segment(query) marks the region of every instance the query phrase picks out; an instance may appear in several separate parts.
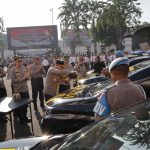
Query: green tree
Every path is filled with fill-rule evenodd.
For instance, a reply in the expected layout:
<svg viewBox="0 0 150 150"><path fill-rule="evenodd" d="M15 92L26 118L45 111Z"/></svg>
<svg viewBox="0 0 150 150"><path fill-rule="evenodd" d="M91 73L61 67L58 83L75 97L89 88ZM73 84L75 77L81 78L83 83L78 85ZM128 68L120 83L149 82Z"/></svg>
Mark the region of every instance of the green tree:
<svg viewBox="0 0 150 150"><path fill-rule="evenodd" d="M82 24L85 29L88 29L86 30L90 33L89 34L92 38L94 45L94 51L95 55L97 53L97 49L96 46L97 48L98 37L96 25L97 24L97 20L103 9L107 3L102 1L92 0L85 0L87 1L83 1L82 4L82 10L84 10L84 14L80 17L82 17L83 24Z"/></svg>
<svg viewBox="0 0 150 150"><path fill-rule="evenodd" d="M140 23L139 19L141 16L141 9L139 8L140 2L139 4L138 0L108 0L107 3L108 3L106 7L103 10L99 17L97 24L97 29L99 33L99 40L106 43L107 44L115 44L117 48L118 49L122 49L122 41L124 37L125 33L129 32L129 29L136 25ZM105 33L103 36L102 33Z"/></svg>
<svg viewBox="0 0 150 150"><path fill-rule="evenodd" d="M64 0L64 2L60 8L59 7L60 12L58 16L59 20L60 18L61 24L60 23L61 27L61 30L63 35L65 35L68 30L71 29L73 30L73 38L71 42L70 41L71 46L70 44L72 51L72 53L76 53L75 52L76 43L80 42L81 23L82 21L81 14L82 10L81 5L81 1L77 0Z"/></svg>

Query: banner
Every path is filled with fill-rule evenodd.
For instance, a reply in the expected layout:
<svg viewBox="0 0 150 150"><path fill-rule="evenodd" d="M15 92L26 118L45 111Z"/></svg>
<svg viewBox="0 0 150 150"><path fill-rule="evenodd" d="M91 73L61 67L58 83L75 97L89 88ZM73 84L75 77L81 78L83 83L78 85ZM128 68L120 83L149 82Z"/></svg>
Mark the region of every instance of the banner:
<svg viewBox="0 0 150 150"><path fill-rule="evenodd" d="M53 25L49 26L39 26L25 27L21 27L7 28L7 33L8 45L8 49L10 50L31 49L48 48L57 48L58 46L58 38L57 27L56 25Z"/></svg>

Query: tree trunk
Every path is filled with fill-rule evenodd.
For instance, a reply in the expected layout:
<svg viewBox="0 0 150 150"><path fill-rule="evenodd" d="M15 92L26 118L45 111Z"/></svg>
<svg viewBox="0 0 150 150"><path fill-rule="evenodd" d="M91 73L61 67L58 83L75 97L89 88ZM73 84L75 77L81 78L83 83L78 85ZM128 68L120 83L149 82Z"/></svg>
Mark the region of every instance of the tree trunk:
<svg viewBox="0 0 150 150"><path fill-rule="evenodd" d="M122 44L123 38L124 35L122 33L120 29L118 29L117 32L117 43L116 44L117 50L122 50L124 48Z"/></svg>
<svg viewBox="0 0 150 150"><path fill-rule="evenodd" d="M94 41L94 54L97 55L97 43L98 42Z"/></svg>
<svg viewBox="0 0 150 150"><path fill-rule="evenodd" d="M71 54L75 54L75 47L76 49L75 41L72 41L70 46L71 52Z"/></svg>
<svg viewBox="0 0 150 150"><path fill-rule="evenodd" d="M4 58L4 49L2 49L2 58Z"/></svg>

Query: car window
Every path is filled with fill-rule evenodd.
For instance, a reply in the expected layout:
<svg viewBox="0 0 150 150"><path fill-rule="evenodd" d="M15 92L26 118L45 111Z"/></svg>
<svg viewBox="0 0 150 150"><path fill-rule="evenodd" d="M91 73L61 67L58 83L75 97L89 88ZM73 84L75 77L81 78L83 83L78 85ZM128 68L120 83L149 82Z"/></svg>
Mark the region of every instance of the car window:
<svg viewBox="0 0 150 150"><path fill-rule="evenodd" d="M141 69L150 65L150 60L146 60L146 61L138 63L139 64L134 65L129 68L130 71L129 74L132 74L137 71Z"/></svg>
<svg viewBox="0 0 150 150"><path fill-rule="evenodd" d="M150 101L145 101L145 102L134 106L123 111L117 114L111 116L107 118L102 121L95 123L87 128L83 128L81 131L73 136L77 138L71 138L74 139L67 142L63 145L61 147L62 150L70 150L68 149L75 150L100 150L109 149L113 150L126 148L135 150L142 149L149 149L150 147L149 143L150 135L149 133L150 129L150 117L148 112L150 111Z"/></svg>
<svg viewBox="0 0 150 150"><path fill-rule="evenodd" d="M108 88L111 86L115 83L111 79L106 80L106 81L100 84L96 85L92 90L91 92L93 96L96 96L103 89ZM109 87L108 87L109 86Z"/></svg>
<svg viewBox="0 0 150 150"><path fill-rule="evenodd" d="M146 94L146 97L149 98L150 98L150 79L148 79L140 83L140 84L143 88Z"/></svg>

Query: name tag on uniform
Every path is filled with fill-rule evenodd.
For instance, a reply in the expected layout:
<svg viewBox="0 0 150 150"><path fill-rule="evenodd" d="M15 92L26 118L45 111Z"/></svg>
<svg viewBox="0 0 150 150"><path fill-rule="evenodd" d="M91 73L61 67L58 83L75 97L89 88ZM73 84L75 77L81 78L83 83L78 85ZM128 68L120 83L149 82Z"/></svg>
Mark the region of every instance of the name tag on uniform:
<svg viewBox="0 0 150 150"><path fill-rule="evenodd" d="M111 109L107 101L106 96L106 92L105 92L101 95L100 100L98 100L93 110L94 114L95 112L96 114L101 116L104 117L110 114L111 110Z"/></svg>

